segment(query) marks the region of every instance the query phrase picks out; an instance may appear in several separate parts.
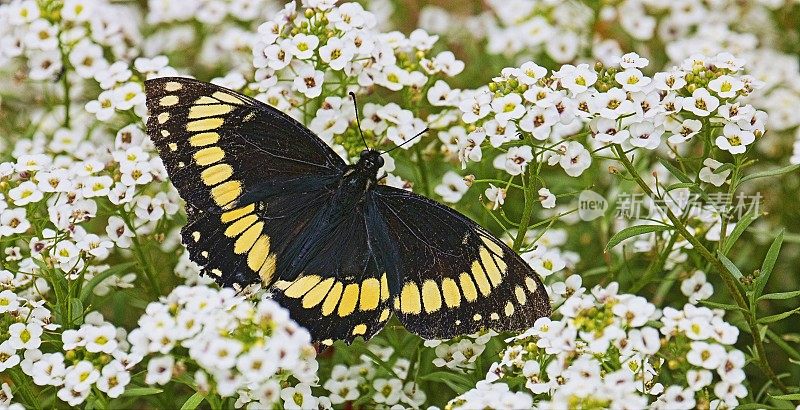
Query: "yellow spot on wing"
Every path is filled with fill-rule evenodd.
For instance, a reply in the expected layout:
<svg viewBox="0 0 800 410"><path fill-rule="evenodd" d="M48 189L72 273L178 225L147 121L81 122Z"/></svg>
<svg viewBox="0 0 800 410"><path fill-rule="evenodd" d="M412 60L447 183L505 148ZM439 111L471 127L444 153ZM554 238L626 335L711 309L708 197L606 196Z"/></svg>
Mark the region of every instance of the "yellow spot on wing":
<svg viewBox="0 0 800 410"><path fill-rule="evenodd" d="M538 285L534 279L530 277L526 277L525 281L526 285L526 286L531 293L535 293L537 288L538 288Z"/></svg>
<svg viewBox="0 0 800 410"><path fill-rule="evenodd" d="M464 297L467 301L471 302L477 299L477 291L473 282L469 274L465 272L462 272L459 277L461 290L463 293Z"/></svg>
<svg viewBox="0 0 800 410"><path fill-rule="evenodd" d="M222 183L212 188L211 191L212 196L215 203L220 206L224 206L234 201L242 192L242 187L241 182L233 180Z"/></svg>
<svg viewBox="0 0 800 410"><path fill-rule="evenodd" d="M226 104L209 104L207 105L196 105L191 107L188 114L189 119L212 117L220 116L228 113L233 110L233 106Z"/></svg>
<svg viewBox="0 0 800 410"><path fill-rule="evenodd" d="M525 305L527 298L523 288L520 286L516 286L515 289L515 295L517 300L521 305Z"/></svg>
<svg viewBox="0 0 800 410"><path fill-rule="evenodd" d="M446 278L442 280L442 291L444 298L446 306L450 308L457 307L460 305L461 298L458 286L454 280L450 278Z"/></svg>
<svg viewBox="0 0 800 410"><path fill-rule="evenodd" d="M159 100L159 104L166 107L175 105L179 102L179 98L175 95L169 95L164 97L163 97Z"/></svg>
<svg viewBox="0 0 800 410"><path fill-rule="evenodd" d="M192 233L192 237L196 243L197 242L200 240L201 234L199 231L195 231Z"/></svg>
<svg viewBox="0 0 800 410"><path fill-rule="evenodd" d="M171 92L173 92L181 89L182 88L182 84L177 82L167 82L164 87L166 91Z"/></svg>
<svg viewBox="0 0 800 410"><path fill-rule="evenodd" d="M264 223L262 222L258 222L246 230L236 241L234 245L234 254L242 254L246 252L251 249L261 234Z"/></svg>
<svg viewBox="0 0 800 410"><path fill-rule="evenodd" d="M226 212L221 215L221 222L225 223L233 221L253 212L255 208L255 204L250 204L250 205Z"/></svg>
<svg viewBox="0 0 800 410"><path fill-rule="evenodd" d="M201 166L209 165L219 161L223 159L224 155L224 151L219 147L211 147L202 149L198 151L194 154L194 158L197 164Z"/></svg>
<svg viewBox="0 0 800 410"><path fill-rule="evenodd" d="M162 137L168 137L170 134L168 130L161 130L161 133Z"/></svg>
<svg viewBox="0 0 800 410"><path fill-rule="evenodd" d="M216 92L212 94L212 98L213 97L221 101L226 102L233 104L241 105L243 102L242 100L232 95L225 92L219 91Z"/></svg>
<svg viewBox="0 0 800 410"><path fill-rule="evenodd" d="M473 276L478 287L483 295L486 296L491 292L491 286L487 277L480 263L477 260L472 263L471 270Z"/></svg>
<svg viewBox="0 0 800 410"><path fill-rule="evenodd" d="M381 301L386 301L389 297L390 295L388 286L387 277L386 273L384 272L381 277L380 286L381 297Z"/></svg>
<svg viewBox="0 0 800 410"><path fill-rule="evenodd" d="M343 317L350 315L354 311L359 298L359 285L353 283L346 286L342 295L341 300L338 311L338 316Z"/></svg>
<svg viewBox="0 0 800 410"><path fill-rule="evenodd" d="M359 324L354 327L352 331L352 335L363 335L366 333L367 327L365 324Z"/></svg>
<svg viewBox="0 0 800 410"><path fill-rule="evenodd" d="M197 147L209 145L213 144L219 141L219 134L215 132L205 132L192 135L189 139L189 144L192 146Z"/></svg>
<svg viewBox="0 0 800 410"><path fill-rule="evenodd" d="M500 257L502 258L503 254L503 250L502 249L499 245L489 238L481 235L480 237L483 242L487 248L489 248L492 252L496 254Z"/></svg>
<svg viewBox="0 0 800 410"><path fill-rule="evenodd" d="M483 318L482 317L481 315L476 313L473 317L473 320L478 321L479 321Z"/></svg>
<svg viewBox="0 0 800 410"><path fill-rule="evenodd" d="M170 114L167 112L163 112L157 116L157 119L159 124L163 124L170 119Z"/></svg>
<svg viewBox="0 0 800 410"><path fill-rule="evenodd" d="M217 100L209 96L202 96L195 101L195 104L214 104L219 103L219 100Z"/></svg>
<svg viewBox="0 0 800 410"><path fill-rule="evenodd" d="M437 285L434 281L429 279L424 282L422 288L422 299L425 311L429 313L436 312L441 308L442 302L441 296Z"/></svg>
<svg viewBox="0 0 800 410"><path fill-rule="evenodd" d="M361 287L360 302L359 309L363 311L372 310L378 307L380 292L380 282L375 278L368 278L363 281Z"/></svg>
<svg viewBox="0 0 800 410"><path fill-rule="evenodd" d="M251 214L236 221L229 226L224 232L225 235L232 238L237 236L257 221L258 217Z"/></svg>
<svg viewBox="0 0 800 410"><path fill-rule="evenodd" d="M190 132L195 132L211 130L218 128L224 123L224 119L217 117L215 118L209 118L188 122L186 126L186 130Z"/></svg>
<svg viewBox="0 0 800 410"><path fill-rule="evenodd" d="M258 272L259 270L266 260L269 254L270 244L268 235L261 235L252 248L248 253L247 262L251 270Z"/></svg>
<svg viewBox="0 0 800 410"><path fill-rule="evenodd" d="M421 313L420 293L417 284L413 282L407 282L401 291L400 300L400 308L403 313L412 314L417 314Z"/></svg>
<svg viewBox="0 0 800 410"><path fill-rule="evenodd" d="M480 255L481 261L487 273L492 286L497 287L502 280L502 272L500 271L488 249L484 248L481 248L479 253Z"/></svg>
<svg viewBox="0 0 800 410"><path fill-rule="evenodd" d="M509 316L513 315L514 311L514 307L512 303L511 302L507 302L505 307L504 312L506 316Z"/></svg>
<svg viewBox="0 0 800 410"><path fill-rule="evenodd" d="M231 177L233 173L233 169L230 165L226 164L217 164L206 169L201 172L201 178L204 184L208 186L216 185L226 180Z"/></svg>
<svg viewBox="0 0 800 410"><path fill-rule="evenodd" d="M330 315L336 307L340 299L343 287L342 283L337 281L328 293L323 303L322 308L322 315L326 316Z"/></svg>
<svg viewBox="0 0 800 410"><path fill-rule="evenodd" d="M307 293L313 288L321 281L321 277L317 275L310 275L298 278L290 287L286 289L284 293L287 297L294 298L299 298L303 296Z"/></svg>
<svg viewBox="0 0 800 410"><path fill-rule="evenodd" d="M379 319L380 322L383 322L387 320L390 314L390 310L385 308L381 313Z"/></svg>
<svg viewBox="0 0 800 410"><path fill-rule="evenodd" d="M263 282L267 284L271 283L276 267L276 255L271 253L266 260L259 271L259 274Z"/></svg>
<svg viewBox="0 0 800 410"><path fill-rule="evenodd" d="M307 309L315 306L322 302L323 298L327 295L332 285L334 284L335 280L334 278L327 278L319 283L305 294L302 301L302 306Z"/></svg>

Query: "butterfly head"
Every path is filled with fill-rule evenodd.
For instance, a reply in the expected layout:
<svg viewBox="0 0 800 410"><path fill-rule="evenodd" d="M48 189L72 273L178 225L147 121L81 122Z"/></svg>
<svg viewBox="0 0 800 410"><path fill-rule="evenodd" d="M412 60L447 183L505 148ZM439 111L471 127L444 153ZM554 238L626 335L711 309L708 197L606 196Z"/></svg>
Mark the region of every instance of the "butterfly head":
<svg viewBox="0 0 800 410"><path fill-rule="evenodd" d="M376 175L378 171L384 164L384 160L381 156L381 154L379 151L371 149L366 149L361 152L360 157L356 166L359 169Z"/></svg>

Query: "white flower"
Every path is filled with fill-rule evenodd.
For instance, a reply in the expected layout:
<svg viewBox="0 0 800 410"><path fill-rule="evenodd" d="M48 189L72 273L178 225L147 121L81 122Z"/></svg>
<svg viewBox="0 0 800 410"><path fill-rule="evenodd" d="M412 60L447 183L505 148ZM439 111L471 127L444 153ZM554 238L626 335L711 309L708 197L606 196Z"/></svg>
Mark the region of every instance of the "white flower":
<svg viewBox="0 0 800 410"><path fill-rule="evenodd" d="M88 0L65 0L61 12L61 16L65 21L84 22L89 20L95 8L95 2Z"/></svg>
<svg viewBox="0 0 800 410"><path fill-rule="evenodd" d="M53 385L57 386L63 384L64 377L66 374L66 370L63 353L57 352L55 353L46 353L37 361L33 363L30 374L35 384L40 386Z"/></svg>
<svg viewBox="0 0 800 410"><path fill-rule="evenodd" d="M319 38L313 35L301 34L296 35L291 39L290 46L288 50L290 52L298 59L310 59L314 54L314 52L319 44Z"/></svg>
<svg viewBox="0 0 800 410"><path fill-rule="evenodd" d="M682 122L678 128L672 131L673 133L668 139L669 142L673 144L679 144L690 140L694 136L701 130L702 124L699 120L691 119L687 119Z"/></svg>
<svg viewBox="0 0 800 410"><path fill-rule="evenodd" d="M622 68L626 69L633 68L644 68L649 64L649 60L647 58L641 57L635 52L631 52L622 56L619 60L619 64Z"/></svg>
<svg viewBox="0 0 800 410"><path fill-rule="evenodd" d="M7 290L0 291L0 314L3 314L7 312L13 312L17 310L20 306L20 300L15 292L5 289Z"/></svg>
<svg viewBox="0 0 800 410"><path fill-rule="evenodd" d="M673 70L672 71L656 73L653 77L653 85L656 89L664 91L671 91L678 90L686 86L687 82L684 77L685 75L684 71Z"/></svg>
<svg viewBox="0 0 800 410"><path fill-rule="evenodd" d="M690 364L712 370L718 368L723 362L727 356L724 348L720 345L715 343L711 344L700 341L695 341L691 342L691 349L687 354L686 359Z"/></svg>
<svg viewBox="0 0 800 410"><path fill-rule="evenodd" d="M459 149L458 154L462 164L462 169L464 169L469 161L480 162L482 158L482 152L481 145L487 136L483 129L477 129L470 133L459 137L458 145Z"/></svg>
<svg viewBox="0 0 800 410"><path fill-rule="evenodd" d="M19 355L16 354L16 349L12 345L10 341L6 340L0 344L0 371L4 371L13 367L19 364L21 360Z"/></svg>
<svg viewBox="0 0 800 410"><path fill-rule="evenodd" d="M116 328L112 325L104 325L102 326L91 326L87 327L85 339L86 339L86 350L90 352L95 352L112 353L118 346L116 339Z"/></svg>
<svg viewBox="0 0 800 410"><path fill-rule="evenodd" d="M564 152L560 157L559 164L565 171L567 175L575 177L581 175L591 164L591 155L587 149L580 143L576 141L570 141L564 148Z"/></svg>
<svg viewBox="0 0 800 410"><path fill-rule="evenodd" d="M294 89L309 98L314 98L318 96L322 93L322 87L324 79L324 74L322 71L316 70L311 66L304 66L298 73L293 82Z"/></svg>
<svg viewBox="0 0 800 410"><path fill-rule="evenodd" d="M486 134L489 138L491 145L496 148L499 147L505 143L517 138L517 125L513 122L508 122L505 126L501 126L496 120L490 120L485 123L483 127Z"/></svg>
<svg viewBox="0 0 800 410"><path fill-rule="evenodd" d="M298 410L303 409L316 408L317 399L313 396L309 385L301 383L295 386L291 386L281 389L280 396L284 401L283 408L289 410Z"/></svg>
<svg viewBox="0 0 800 410"><path fill-rule="evenodd" d="M13 323L8 328L9 339L7 341L14 349L38 349L42 342L41 338L43 331L42 326L37 323Z"/></svg>
<svg viewBox="0 0 800 410"><path fill-rule="evenodd" d="M459 104L459 108L463 113L462 120L467 123L473 123L489 114L491 110L492 95L486 91L477 91L468 96Z"/></svg>
<svg viewBox="0 0 800 410"><path fill-rule="evenodd" d="M85 105L86 111L95 115L99 121L107 121L114 115L115 111L113 97L114 99L114 92L110 90L107 90L100 93L96 100L89 101Z"/></svg>
<svg viewBox="0 0 800 410"><path fill-rule="evenodd" d="M32 203L36 203L43 199L43 193L40 191L35 183L31 181L26 181L8 191L8 197L18 206L23 206Z"/></svg>
<svg viewBox="0 0 800 410"><path fill-rule="evenodd" d="M706 88L696 88L690 97L685 97L682 104L684 109L702 117L708 116L718 108L720 103L718 98L711 95Z"/></svg>
<svg viewBox="0 0 800 410"><path fill-rule="evenodd" d="M65 387L72 389L74 391L89 391L91 387L100 377L100 373L90 361L82 360L76 364L67 368L64 381L65 383Z"/></svg>
<svg viewBox="0 0 800 410"><path fill-rule="evenodd" d="M601 142L608 143L620 144L627 140L630 136L629 130L625 129L619 129L616 120L601 117L597 117L589 124L591 129L594 131L593 134L594 138Z"/></svg>
<svg viewBox="0 0 800 410"><path fill-rule="evenodd" d="M453 203L460 201L464 194L465 194L469 187L460 175L452 171L448 171L443 177L442 184L438 185L434 188L434 192L441 197L444 202Z"/></svg>
<svg viewBox="0 0 800 410"><path fill-rule="evenodd" d="M522 97L518 94L513 93L496 98L492 101L491 106L495 113L496 113L495 118L501 126L505 126L508 121L521 118L526 112L525 108L522 104Z"/></svg>
<svg viewBox="0 0 800 410"><path fill-rule="evenodd" d="M399 379L388 379L378 378L373 381L373 387L376 392L373 397L373 400L377 403L388 405L390 406L396 404L400 399L403 388L402 381Z"/></svg>
<svg viewBox="0 0 800 410"><path fill-rule="evenodd" d="M636 92L640 91L651 83L651 79L644 76L640 70L636 68L629 68L616 74L614 78L622 87L625 91L632 92Z"/></svg>
<svg viewBox="0 0 800 410"><path fill-rule="evenodd" d="M26 212L25 208L16 208L12 209L7 209L0 211L0 237L23 233L29 229L31 225L26 216Z"/></svg>
<svg viewBox="0 0 800 410"><path fill-rule="evenodd" d="M542 67L531 61L523 63L520 68L516 70L517 77L520 82L527 85L533 85L546 76L548 71L546 68Z"/></svg>
<svg viewBox="0 0 800 410"><path fill-rule="evenodd" d="M84 39L77 43L73 48L69 54L69 59L76 72L80 77L88 79L93 77L98 71L103 69L109 65L103 55L103 50L99 45L92 43L89 39Z"/></svg>
<svg viewBox="0 0 800 410"><path fill-rule="evenodd" d="M709 370L701 369L699 370L693 369L687 371L686 377L687 379L688 388L694 391L698 391L702 390L706 386L710 385L713 380L713 374Z"/></svg>
<svg viewBox="0 0 800 410"><path fill-rule="evenodd" d="M506 190L495 186L491 183L489 187L485 191L486 198L493 203L492 209L495 210L502 206L504 203L506 195Z"/></svg>
<svg viewBox="0 0 800 410"><path fill-rule="evenodd" d="M689 298L690 303L695 304L699 301L709 298L713 293L714 289L712 284L706 281L706 276L704 272L700 271L696 271L689 278L682 280L680 288L682 293Z"/></svg>
<svg viewBox="0 0 800 410"><path fill-rule="evenodd" d="M685 410L694 409L696 402L694 396L694 392L690 389L685 389L677 385L673 385L668 387L658 399L658 403L662 405L662 407L666 409Z"/></svg>
<svg viewBox="0 0 800 410"><path fill-rule="evenodd" d="M131 109L138 105L141 105L145 103L145 94L141 84L134 82L129 82L113 90L112 99L114 105L116 109L123 111Z"/></svg>
<svg viewBox="0 0 800 410"><path fill-rule="evenodd" d="M720 98L732 98L736 96L740 90L744 89L744 83L740 80L738 78L727 75L723 75L708 82L708 88L715 92Z"/></svg>
<svg viewBox="0 0 800 410"><path fill-rule="evenodd" d="M556 195L552 194L550 190L544 187L538 190L539 200L543 208L548 209L554 208L556 204Z"/></svg>
<svg viewBox="0 0 800 410"><path fill-rule="evenodd" d="M566 65L562 66L560 70L554 74L555 77L560 79L560 85L568 90L574 95L582 93L586 91L597 81L598 77L596 72L590 68L588 64L579 64L578 66Z"/></svg>
<svg viewBox="0 0 800 410"><path fill-rule="evenodd" d="M633 102L628 100L626 92L622 89L618 88L613 88L604 93L599 93L592 99L593 111L597 112L601 117L614 120L623 115L633 113L635 110Z"/></svg>
<svg viewBox="0 0 800 410"><path fill-rule="evenodd" d="M321 60L329 65L333 70L342 70L353 58L355 54L355 48L352 44L337 37L331 37L324 46L320 47L319 52Z"/></svg>
<svg viewBox="0 0 800 410"><path fill-rule="evenodd" d="M119 361L114 360L106 365L102 368L101 375L97 381L97 386L99 390L104 392L111 398L115 398L120 396L125 391L125 387L129 384L131 379L130 375Z"/></svg>
<svg viewBox="0 0 800 410"><path fill-rule="evenodd" d="M532 133L533 137L539 140L546 140L550 135L552 126L559 121L559 113L555 106L542 107L535 104L527 110L527 112L519 122L519 127L524 131Z"/></svg>
<svg viewBox="0 0 800 410"><path fill-rule="evenodd" d="M90 389L81 390L77 389L73 386L69 386L65 385L63 388L59 389L57 393L57 397L71 406L76 406L82 403L86 400L91 392Z"/></svg>
<svg viewBox="0 0 800 410"><path fill-rule="evenodd" d="M429 88L426 95L429 103L434 106L451 106L455 104L460 93L456 90L452 90L446 82L442 80L437 80L432 87Z"/></svg>
<svg viewBox="0 0 800 410"><path fill-rule="evenodd" d="M664 131L663 126L659 125L657 126L653 123L648 121L646 122L641 122L632 124L629 129L631 135L629 141L632 146L653 150L659 146L661 141L661 136Z"/></svg>
<svg viewBox="0 0 800 410"><path fill-rule="evenodd" d="M755 136L753 132L743 130L735 124L727 123L723 128L723 135L716 138L715 142L718 148L729 152L732 154L739 154L743 153L747 150L747 146L755 141Z"/></svg>
<svg viewBox="0 0 800 410"><path fill-rule="evenodd" d="M505 156L505 160L504 167L505 171L511 175L519 175L523 173L528 163L533 159L532 146L524 145L522 146L518 146L510 147Z"/></svg>
<svg viewBox="0 0 800 410"><path fill-rule="evenodd" d="M153 358L148 362L147 373L145 379L145 383L150 384L157 384L164 385L171 380L173 368L175 361L171 355L165 355Z"/></svg>
<svg viewBox="0 0 800 410"><path fill-rule="evenodd" d="M746 377L743 367L745 366L746 360L743 352L737 350L733 350L728 353L726 358L717 370L718 373L723 380L729 383L736 384L742 383Z"/></svg>

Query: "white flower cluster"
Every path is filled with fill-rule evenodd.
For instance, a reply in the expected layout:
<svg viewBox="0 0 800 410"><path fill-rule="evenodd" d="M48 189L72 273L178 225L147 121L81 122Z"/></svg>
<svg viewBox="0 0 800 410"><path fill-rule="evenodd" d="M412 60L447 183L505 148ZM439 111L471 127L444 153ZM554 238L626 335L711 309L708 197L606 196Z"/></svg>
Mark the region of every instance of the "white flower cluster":
<svg viewBox="0 0 800 410"><path fill-rule="evenodd" d="M317 363L315 359L316 351L310 343L310 334L289 318L288 312L273 301L267 299L254 303L236 295L232 289L218 289L202 286L179 286L161 301L150 303L138 321L139 327L131 331L129 337L132 354L147 358L146 383L164 385L172 380L174 371L193 372L194 380L202 391L212 391L223 397L238 396L238 404L251 403L260 407L269 407L283 399L284 408L307 408L316 406L316 398L308 394L294 394L298 392L310 392L310 385L316 382ZM292 394L284 394L286 389L281 382L292 384Z"/></svg>
<svg viewBox="0 0 800 410"><path fill-rule="evenodd" d="M396 352L392 347L369 344L367 348L371 354L362 354L358 363L350 365L338 364L334 365L328 378L323 384L323 388L329 392L328 401L333 405L338 405L368 397L375 406L393 408L421 408L426 401L426 395L413 380L408 380L411 362Z"/></svg>
<svg viewBox="0 0 800 410"><path fill-rule="evenodd" d="M741 351L731 348L738 338L739 330L723 320L723 312L687 304L681 311L668 307L660 311L643 297L617 293L618 285L613 283L606 287L595 286L588 294L581 285L581 278L574 274L564 282L554 283L551 290L561 304L556 313L561 319L542 318L528 331L511 339L500 361L493 364L485 380L476 386L476 392L464 394L450 402L451 408L473 408L485 398L485 394L504 394L503 381L521 381L525 388L524 392L537 398L537 405L545 408L602 407L634 409L651 406L668 409L692 409L698 404L696 400L709 400L712 408L735 407L748 391L742 386L745 357ZM659 376L663 366L686 376L681 384L670 378L670 385L664 387Z"/></svg>
<svg viewBox="0 0 800 410"><path fill-rule="evenodd" d="M75 406L84 402L94 387L112 398L120 397L131 380L130 369L141 360L141 356L128 354L127 332L104 320L98 312L92 312L86 315L83 323L79 328L63 330L60 340L55 340L46 333L58 330L60 326L52 323L51 313L42 302L34 302L20 297L10 290L2 290L0 294L0 314L4 315L0 322L0 338L5 339L0 344L0 368L3 372L18 366L37 386L57 386L57 397L71 406ZM42 352L46 347L44 342L62 344L62 351Z"/></svg>
<svg viewBox="0 0 800 410"><path fill-rule="evenodd" d="M376 17L357 3L345 3L335 6L330 2L304 2L305 11L297 10L295 2L291 2L271 20L260 26L258 42L253 46L255 73L255 81L249 87L259 93L255 97L300 119L305 119L311 129L346 157L345 150L340 145L348 145L344 136L355 116L346 92L358 92L366 87L380 86L396 92L406 90L411 95L421 95L438 79L456 75L464 69L464 63L455 59L452 52L433 53L432 49L439 37L428 35L424 30L416 30L407 37L398 31L383 33L376 30ZM384 105L364 104L362 129L372 137L385 135L388 140L397 145L407 141L425 129L426 121L394 103ZM327 96L314 112L305 101L322 96ZM352 133L351 138L361 138ZM403 146L407 148L418 141Z"/></svg>

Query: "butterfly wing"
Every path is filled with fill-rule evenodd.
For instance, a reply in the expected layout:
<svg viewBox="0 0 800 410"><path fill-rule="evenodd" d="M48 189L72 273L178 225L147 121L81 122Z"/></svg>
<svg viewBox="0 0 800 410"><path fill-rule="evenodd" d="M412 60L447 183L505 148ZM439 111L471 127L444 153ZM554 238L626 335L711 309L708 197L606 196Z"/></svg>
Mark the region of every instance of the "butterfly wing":
<svg viewBox="0 0 800 410"><path fill-rule="evenodd" d="M374 235L385 234L385 229L381 230L371 220L377 216L364 204L334 224L310 232L301 242L314 244L313 254L307 255L303 274L291 281L278 280L272 288L273 298L290 311L293 319L309 330L314 340L329 343L336 339L349 343L359 336L369 339L383 327L391 314L389 285L382 254L372 245L375 241Z"/></svg>
<svg viewBox="0 0 800 410"><path fill-rule="evenodd" d="M187 204L188 221L182 232L184 242L193 260L197 262L222 285L242 285L262 281L268 284L275 280L275 272L282 262L279 257L291 238L307 227L331 192L328 188L343 172L345 164L324 142L291 117L261 102L222 87L185 78L170 77L149 80L145 83L148 112L147 132L156 146L173 183Z"/></svg>
<svg viewBox="0 0 800 410"><path fill-rule="evenodd" d="M384 252L390 260L386 265L389 272L393 311L408 330L426 338L444 339L485 329L500 331L522 330L531 327L535 320L550 314L549 298L539 277L513 250L473 221L450 208L417 194L387 186L379 186L373 192L373 201L387 228L389 249ZM391 278L398 278L397 284L392 284Z"/></svg>

